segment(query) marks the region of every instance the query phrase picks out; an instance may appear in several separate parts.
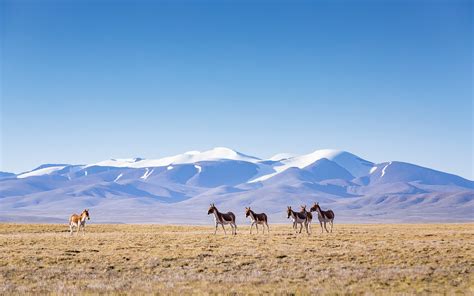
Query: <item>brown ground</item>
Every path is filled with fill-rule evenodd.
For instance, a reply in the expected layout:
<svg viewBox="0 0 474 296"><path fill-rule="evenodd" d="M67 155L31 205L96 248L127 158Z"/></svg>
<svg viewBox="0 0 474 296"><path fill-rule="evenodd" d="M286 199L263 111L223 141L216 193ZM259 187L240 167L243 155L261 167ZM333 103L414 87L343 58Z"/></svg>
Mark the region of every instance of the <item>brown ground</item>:
<svg viewBox="0 0 474 296"><path fill-rule="evenodd" d="M186 293L259 294L264 293L329 294L352 293L387 294L414 293L437 294L474 294L474 224L366 225L336 225L334 233L321 235L315 224L313 236L294 234L290 225L273 226L270 235L249 235L247 227L240 226L238 236L224 236L221 229L215 237L211 227L150 225L88 225L86 235L69 237L65 225L0 224L0 294L47 293L59 294L70 293Z"/></svg>

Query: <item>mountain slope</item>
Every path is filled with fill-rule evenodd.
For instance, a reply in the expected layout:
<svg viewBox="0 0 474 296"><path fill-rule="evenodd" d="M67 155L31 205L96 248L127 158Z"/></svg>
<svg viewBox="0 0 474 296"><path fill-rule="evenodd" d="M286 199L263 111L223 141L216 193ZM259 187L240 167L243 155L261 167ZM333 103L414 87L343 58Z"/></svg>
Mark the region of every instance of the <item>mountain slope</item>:
<svg viewBox="0 0 474 296"><path fill-rule="evenodd" d="M376 184L403 182L418 182L430 185L451 185L465 187L474 189L472 182L455 175L445 173L404 162L392 161L393 162L384 163L377 165L375 170L370 174L370 182Z"/></svg>
<svg viewBox="0 0 474 296"><path fill-rule="evenodd" d="M15 177L17 176L13 173L5 172L1 172L0 170L0 179L11 178Z"/></svg>
<svg viewBox="0 0 474 296"><path fill-rule="evenodd" d="M251 181L254 182L262 181L272 177L292 167L303 168L307 167L319 160L324 159L329 160L333 162L348 171L352 175L357 177L366 175L373 167L373 163L360 158L355 155L348 152L328 149L324 149L322 150L318 150L312 153L300 156L290 157L292 158L283 159L272 164L274 172L264 175Z"/></svg>
<svg viewBox="0 0 474 296"><path fill-rule="evenodd" d="M95 222L113 222L117 215L124 216L127 222L194 223L207 223L212 219L205 214L209 203L215 203L225 211L231 210L236 213L239 223L245 221L242 208L251 205L255 210L267 212L273 222L286 222L285 211L287 204L296 207L303 204L309 205L317 201L325 208L332 208L337 214L338 221L357 222L383 221L388 222L445 221L474 221L474 182L457 176L407 163L395 161L375 164L348 152L327 149L300 156L278 155L266 160L246 155L227 148L215 148L204 152L190 152L160 159L117 159L86 165L48 164L18 175L12 174L0 175L0 219L38 221L57 221L82 208L90 208Z"/></svg>

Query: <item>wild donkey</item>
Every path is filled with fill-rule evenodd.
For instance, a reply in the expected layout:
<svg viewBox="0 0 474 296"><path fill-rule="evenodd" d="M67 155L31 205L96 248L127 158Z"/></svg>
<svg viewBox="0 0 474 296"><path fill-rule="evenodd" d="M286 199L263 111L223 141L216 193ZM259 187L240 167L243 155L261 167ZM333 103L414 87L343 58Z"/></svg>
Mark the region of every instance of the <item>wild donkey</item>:
<svg viewBox="0 0 474 296"><path fill-rule="evenodd" d="M213 234L216 234L219 223L221 225L226 235L226 231L224 225L229 224L231 225L232 230L232 234L236 235L236 229L237 227L235 221L235 216L232 212L224 213L220 213L213 203L212 205L211 203L209 210L208 211L208 215L212 214L213 213L214 214L215 226L215 233Z"/></svg>
<svg viewBox="0 0 474 296"><path fill-rule="evenodd" d="M80 215L76 214L71 215L71 216L69 220L70 233L72 236L73 232L73 227L77 227L77 235L82 226L83 234L85 234L85 227L86 219L89 220L90 220L88 209L85 209Z"/></svg>
<svg viewBox="0 0 474 296"><path fill-rule="evenodd" d="M292 210L291 206L288 206L287 209L288 218L292 218L293 222L293 227L297 232L297 224L300 224L300 229L299 233L301 233L302 232L303 224L305 225L305 228L309 236L307 218L307 214L299 212L296 212Z"/></svg>
<svg viewBox="0 0 474 296"><path fill-rule="evenodd" d="M333 221L335 217L334 211L330 210L324 211L320 209L319 203L314 203L310 210L311 212L316 211L317 211L318 215L318 219L320 223L321 227L321 233L323 233L324 232L323 227L323 222L324 224L324 229L329 233L328 229L327 231L326 223L329 222L331 223L331 231L332 233L333 225Z"/></svg>
<svg viewBox="0 0 474 296"><path fill-rule="evenodd" d="M264 213L262 213L258 214L253 211L252 211L250 207L246 207L245 210L246 217L250 217L252 223L251 226L250 230L250 234L252 234L252 229L254 224L257 230L257 235L258 233L258 224L261 224L263 228L263 234L265 230L265 224L267 228L267 232L269 233L269 228L268 224L267 215Z"/></svg>
<svg viewBox="0 0 474 296"><path fill-rule="evenodd" d="M301 207L301 211L299 212L306 214L307 216L307 227L309 231L310 234L312 232L311 227L312 219L313 217L310 211L309 213L306 209L306 205L302 205Z"/></svg>

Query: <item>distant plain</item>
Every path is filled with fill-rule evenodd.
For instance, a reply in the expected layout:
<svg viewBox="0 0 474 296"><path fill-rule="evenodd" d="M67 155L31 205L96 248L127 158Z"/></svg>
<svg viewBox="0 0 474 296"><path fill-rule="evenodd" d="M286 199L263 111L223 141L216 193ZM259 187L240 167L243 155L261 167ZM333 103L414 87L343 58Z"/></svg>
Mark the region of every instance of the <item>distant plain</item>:
<svg viewBox="0 0 474 296"><path fill-rule="evenodd" d="M239 226L237 236L225 235L221 228L215 236L213 227L199 226L137 225L87 225L85 235L69 236L67 225L51 224L0 224L0 294L73 293L188 293L260 294L264 293L327 294L349 293L362 294L369 293L380 294L420 293L431 294L474 294L474 224L368 224L364 225L336 224L333 233L320 234L319 225L313 225L313 235L295 234L290 225L270 225L270 234L249 234L249 226Z"/></svg>

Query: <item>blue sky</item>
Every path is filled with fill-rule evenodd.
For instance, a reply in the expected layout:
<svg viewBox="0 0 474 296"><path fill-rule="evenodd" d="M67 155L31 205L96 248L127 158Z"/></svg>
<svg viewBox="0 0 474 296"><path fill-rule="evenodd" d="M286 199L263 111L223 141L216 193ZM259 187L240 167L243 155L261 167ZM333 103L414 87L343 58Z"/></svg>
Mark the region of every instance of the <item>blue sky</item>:
<svg viewBox="0 0 474 296"><path fill-rule="evenodd" d="M302 2L184 1L175 2L141 1L136 2L86 1L7 1L1 1L2 69L0 170L18 172L31 169L43 163L89 163L110 158L135 157L157 158L190 150L202 150L217 146L226 146L258 157L268 157L279 152L307 153L324 148L343 149L375 162L401 160L457 174L473 180L473 110L472 67L473 9L471 1L325 1Z"/></svg>

